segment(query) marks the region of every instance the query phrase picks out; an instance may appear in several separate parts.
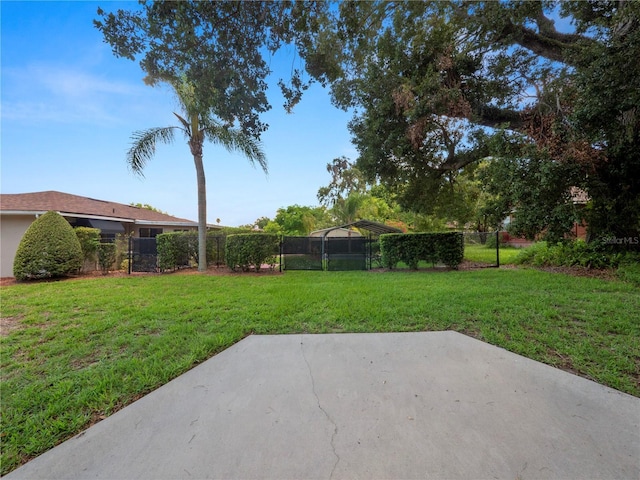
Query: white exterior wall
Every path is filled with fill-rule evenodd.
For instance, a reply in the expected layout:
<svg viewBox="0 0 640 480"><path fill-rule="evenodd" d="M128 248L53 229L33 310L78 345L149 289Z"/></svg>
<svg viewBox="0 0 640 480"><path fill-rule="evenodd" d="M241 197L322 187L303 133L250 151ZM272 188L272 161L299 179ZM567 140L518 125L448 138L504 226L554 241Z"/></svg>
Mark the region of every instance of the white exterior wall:
<svg viewBox="0 0 640 480"><path fill-rule="evenodd" d="M326 229L315 231L310 233L309 236L314 237L327 237L332 238L336 237L341 238L352 237L350 238L363 237L360 233L356 231L344 228L334 229L329 231L329 233L325 235Z"/></svg>
<svg viewBox="0 0 640 480"><path fill-rule="evenodd" d="M35 219L35 215L0 215L0 277L13 277L13 263L18 246L24 234L28 228Z"/></svg>

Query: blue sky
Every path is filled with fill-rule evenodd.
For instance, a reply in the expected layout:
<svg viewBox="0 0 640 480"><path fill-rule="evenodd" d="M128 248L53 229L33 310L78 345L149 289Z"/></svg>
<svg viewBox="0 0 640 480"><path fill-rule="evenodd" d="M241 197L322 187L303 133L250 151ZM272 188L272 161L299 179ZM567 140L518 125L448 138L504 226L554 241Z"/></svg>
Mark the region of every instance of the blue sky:
<svg viewBox="0 0 640 480"><path fill-rule="evenodd" d="M197 206L195 168L188 147L180 136L172 146L160 145L154 158L145 169L145 177L141 178L129 172L125 159L132 131L176 124L172 113L178 105L167 87L151 88L142 83L143 74L137 62L116 58L92 24L98 5L107 11L137 6L132 2L22 2L2 1L0 5L1 23L1 153L0 188L3 194L53 190L122 203L146 203L178 217L197 220ZM296 58L291 48L271 59L272 76L268 98L273 108L261 118L271 126L261 137L269 165L269 176L259 168L253 168L245 158L210 144L205 144L204 157L207 181L208 222L232 226L251 223L261 216L274 218L277 208L295 204L317 205L316 191L331 181L324 166L334 158L343 155L355 160L356 154L346 127L351 115L332 106L328 92L318 85L311 87L292 114L286 114L282 106L283 100L276 83L280 76L286 76Z"/></svg>

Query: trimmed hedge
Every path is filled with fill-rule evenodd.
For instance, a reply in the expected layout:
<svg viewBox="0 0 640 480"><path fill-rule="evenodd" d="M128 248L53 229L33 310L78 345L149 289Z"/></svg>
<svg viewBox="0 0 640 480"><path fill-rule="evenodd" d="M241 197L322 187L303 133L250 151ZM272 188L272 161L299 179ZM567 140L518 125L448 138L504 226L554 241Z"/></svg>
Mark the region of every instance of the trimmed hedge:
<svg viewBox="0 0 640 480"><path fill-rule="evenodd" d="M279 248L280 240L279 235L266 233L254 233L252 234L242 234L228 235L226 240L225 249L225 258L228 267L235 271L239 269L243 271L248 271L252 266L257 273L263 264L268 264L273 268L276 263L276 257L279 252Z"/></svg>
<svg viewBox="0 0 640 480"><path fill-rule="evenodd" d="M384 267L392 269L401 261L413 269L417 269L420 261L426 261L433 264L442 263L451 268L457 268L463 259L464 253L463 234L458 232L449 232L445 233L424 233L402 234L385 234L380 236L381 261Z"/></svg>
<svg viewBox="0 0 640 480"><path fill-rule="evenodd" d="M164 233L156 236L158 261L158 265L161 271L173 269L190 265L191 260L197 260L198 250L198 240L197 235L189 235L188 232L173 232L171 233Z"/></svg>
<svg viewBox="0 0 640 480"><path fill-rule="evenodd" d="M156 237L157 244L158 262L160 270L169 270L189 266L197 263L198 257L198 231L189 231L187 232L174 232L161 234ZM207 265L224 263L224 250L225 236L217 232L207 234Z"/></svg>
<svg viewBox="0 0 640 480"><path fill-rule="evenodd" d="M57 212L49 211L35 220L26 231L15 254L13 269L14 275L18 281L47 278L61 277L76 273L81 269L83 262L83 253L79 240L70 224Z"/></svg>

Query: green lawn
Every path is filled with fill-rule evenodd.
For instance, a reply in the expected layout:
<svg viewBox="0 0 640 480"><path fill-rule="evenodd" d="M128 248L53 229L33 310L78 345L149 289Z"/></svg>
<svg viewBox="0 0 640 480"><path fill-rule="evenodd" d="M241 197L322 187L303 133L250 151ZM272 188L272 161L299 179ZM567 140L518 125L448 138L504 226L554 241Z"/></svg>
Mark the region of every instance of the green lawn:
<svg viewBox="0 0 640 480"><path fill-rule="evenodd" d="M283 274L209 276L176 274L78 280L8 286L1 289L3 326L1 344L2 470L3 474L163 384L249 334L456 330L537 360L569 370L635 396L640 396L640 289L626 283L522 269L483 269L475 271L410 272L287 272Z"/></svg>
<svg viewBox="0 0 640 480"><path fill-rule="evenodd" d="M465 245L464 252L464 258L471 261L491 264L495 264L497 255L495 247L493 248L489 248L484 245L478 245ZM518 248L501 246L499 252L500 265L515 264L515 259L522 250Z"/></svg>

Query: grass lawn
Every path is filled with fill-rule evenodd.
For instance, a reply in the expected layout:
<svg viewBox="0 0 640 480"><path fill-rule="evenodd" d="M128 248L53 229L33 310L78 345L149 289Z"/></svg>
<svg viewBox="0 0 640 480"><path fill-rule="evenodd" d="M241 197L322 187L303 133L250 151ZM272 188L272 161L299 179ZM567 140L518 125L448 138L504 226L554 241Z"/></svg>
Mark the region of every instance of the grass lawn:
<svg viewBox="0 0 640 480"><path fill-rule="evenodd" d="M6 473L182 373L249 334L456 330L537 360L569 370L635 396L640 396L640 289L626 283L522 269L484 269L473 271L418 272L288 272L281 274L218 276L173 274L117 278L113 277L8 286L1 288L3 326L1 340L2 474Z"/></svg>
<svg viewBox="0 0 640 480"><path fill-rule="evenodd" d="M478 244L479 245L465 245L464 250L464 258L471 261L492 264L496 264L496 251L495 247L489 249L487 246ZM501 246L499 252L500 265L515 264L515 259L522 250L520 248Z"/></svg>

